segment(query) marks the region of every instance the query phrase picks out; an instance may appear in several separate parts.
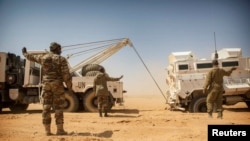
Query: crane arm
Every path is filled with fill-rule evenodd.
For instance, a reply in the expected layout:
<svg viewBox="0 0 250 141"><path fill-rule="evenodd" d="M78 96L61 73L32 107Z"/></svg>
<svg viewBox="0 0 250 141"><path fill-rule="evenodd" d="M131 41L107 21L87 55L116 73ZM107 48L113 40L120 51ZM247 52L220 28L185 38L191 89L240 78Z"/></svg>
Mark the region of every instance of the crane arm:
<svg viewBox="0 0 250 141"><path fill-rule="evenodd" d="M127 38L125 38L116 44L109 47L104 50L101 50L103 51L97 53L90 57L85 60L84 60L76 65L70 68L70 73L76 72L76 71L80 69L84 66L88 64L99 64L118 51L125 46L129 45L130 46L132 47L133 45L131 41ZM77 73L75 74L79 75L81 74Z"/></svg>

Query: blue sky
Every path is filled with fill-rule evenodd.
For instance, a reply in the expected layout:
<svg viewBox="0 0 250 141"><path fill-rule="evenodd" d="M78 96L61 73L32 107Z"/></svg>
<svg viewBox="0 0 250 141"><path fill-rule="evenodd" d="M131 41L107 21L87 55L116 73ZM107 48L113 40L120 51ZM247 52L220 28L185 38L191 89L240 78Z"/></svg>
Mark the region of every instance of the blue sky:
<svg viewBox="0 0 250 141"><path fill-rule="evenodd" d="M131 40L164 93L167 87L165 81L167 62L167 57L171 52L182 51L193 51L198 58L210 58L211 54L214 50L214 31L216 35L217 50L228 47L237 47L242 48L244 57L250 55L250 0L125 0L47 0L0 0L0 52L14 52L22 56L20 51L24 45L31 50L41 50L48 49L50 42L56 41L63 45L68 45L121 38L127 37ZM127 95L134 95L138 94L153 95L160 96L160 92L141 62L132 48L125 47L102 63L111 76L116 77L123 75L124 88L128 91ZM72 60L72 64L77 63L79 60Z"/></svg>

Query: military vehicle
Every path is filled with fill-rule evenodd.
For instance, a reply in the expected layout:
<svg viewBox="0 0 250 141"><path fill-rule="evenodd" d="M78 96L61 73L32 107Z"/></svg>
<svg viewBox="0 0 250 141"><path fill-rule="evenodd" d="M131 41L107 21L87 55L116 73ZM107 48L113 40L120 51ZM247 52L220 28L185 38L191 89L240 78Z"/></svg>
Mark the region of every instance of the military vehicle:
<svg viewBox="0 0 250 141"><path fill-rule="evenodd" d="M240 102L245 102L249 109L250 107L250 57L242 57L242 48L224 48L219 51L215 51L211 56L211 59L198 59L192 51L176 52L171 53L168 57L168 67L166 68L167 74L166 82L169 87L166 94L167 96L167 103L171 110L179 110L191 112L207 112L206 103L206 94L203 93L203 87L206 76L208 72L212 67L212 61L215 55L218 55L219 67L229 70L233 67L238 68L228 77L224 77L224 82L223 84L225 91L223 95L223 105L234 105Z"/></svg>
<svg viewBox="0 0 250 141"><path fill-rule="evenodd" d="M13 53L0 52L0 111L2 111L2 108L10 108L11 111L16 112L25 111L31 103L42 103L41 88L41 66L34 62L25 59ZM68 62L72 76L73 88L74 93L72 97L66 91L64 107L64 112L75 112L81 109L90 112L97 112L97 99L94 94L93 89L93 82L95 74L99 67L103 67L100 63L127 45L132 46L132 44L128 38L118 39L81 44L67 46L63 46L62 49L64 53L68 51L65 49L72 49L78 46L78 48L89 47L93 48L86 48L85 51L81 51L77 50L76 53L68 54L67 58L69 59L76 54L79 55L79 53L85 53L89 51L98 50L98 52L91 56L85 59L79 60L81 61L77 65L73 66ZM109 98L110 102L109 109L110 109L116 104L124 104L123 96L124 92L126 92L123 88L123 82L119 81L115 81L111 82L108 82L108 87L110 94ZM43 54L47 52L46 50L36 51L28 50L28 53L33 54Z"/></svg>

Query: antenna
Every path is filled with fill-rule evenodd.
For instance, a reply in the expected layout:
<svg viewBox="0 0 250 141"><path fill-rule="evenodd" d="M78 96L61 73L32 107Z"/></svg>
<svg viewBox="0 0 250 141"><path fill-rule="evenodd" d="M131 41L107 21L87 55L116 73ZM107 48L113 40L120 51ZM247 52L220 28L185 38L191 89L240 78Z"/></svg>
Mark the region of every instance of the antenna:
<svg viewBox="0 0 250 141"><path fill-rule="evenodd" d="M214 59L217 60L219 56L218 55L216 45L216 38L215 33L214 31L214 36L215 48L215 54Z"/></svg>

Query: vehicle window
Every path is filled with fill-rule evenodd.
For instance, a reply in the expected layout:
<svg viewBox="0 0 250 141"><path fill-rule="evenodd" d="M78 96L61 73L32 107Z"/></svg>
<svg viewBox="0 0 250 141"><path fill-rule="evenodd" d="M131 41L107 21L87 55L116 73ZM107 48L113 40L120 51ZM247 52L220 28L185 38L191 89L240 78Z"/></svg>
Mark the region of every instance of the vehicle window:
<svg viewBox="0 0 250 141"><path fill-rule="evenodd" d="M196 64L197 69L211 68L212 68L212 63L198 63L200 64Z"/></svg>
<svg viewBox="0 0 250 141"><path fill-rule="evenodd" d="M222 67L228 67L239 66L239 65L238 61L231 61L229 62L222 62Z"/></svg>
<svg viewBox="0 0 250 141"><path fill-rule="evenodd" d="M188 65L187 64L183 64L178 66L179 70L188 70Z"/></svg>

